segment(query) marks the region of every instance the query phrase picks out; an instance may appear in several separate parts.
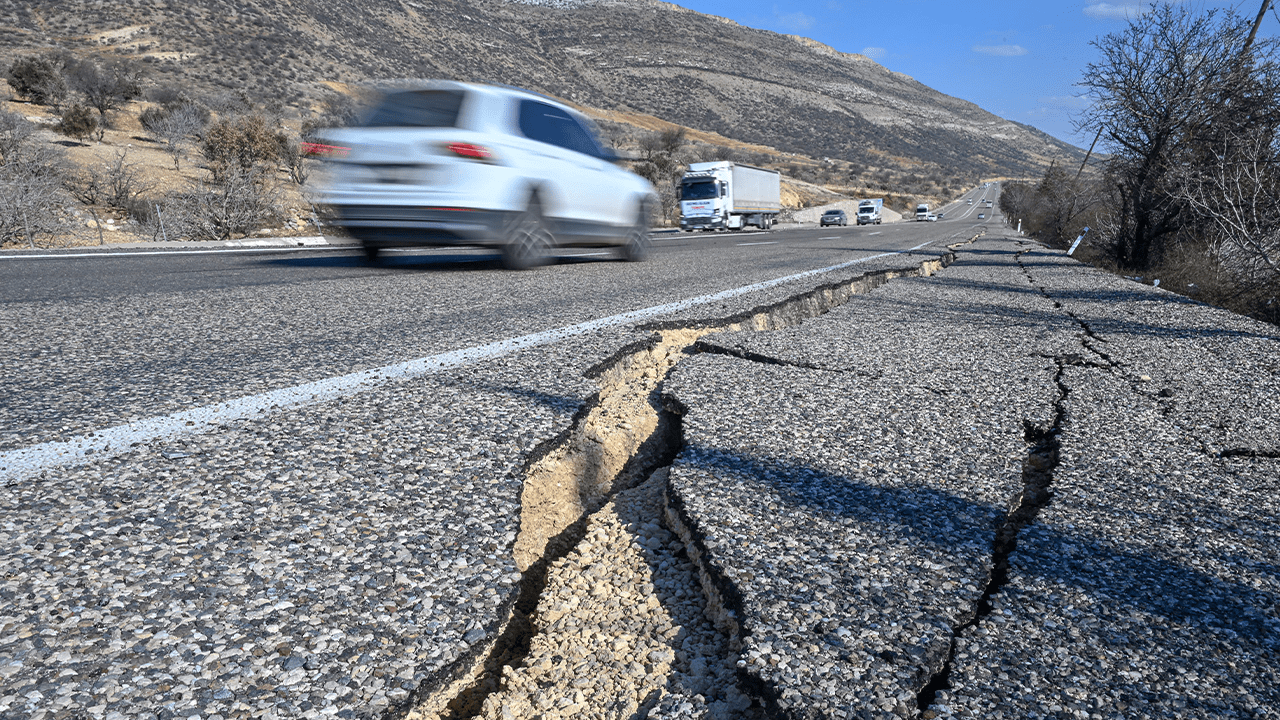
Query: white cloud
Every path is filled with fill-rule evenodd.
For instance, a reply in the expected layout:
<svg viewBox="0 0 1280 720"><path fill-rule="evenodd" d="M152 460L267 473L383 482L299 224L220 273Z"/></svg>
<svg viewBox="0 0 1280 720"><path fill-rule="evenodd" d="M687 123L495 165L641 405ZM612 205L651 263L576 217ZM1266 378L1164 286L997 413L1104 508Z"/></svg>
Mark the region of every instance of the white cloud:
<svg viewBox="0 0 1280 720"><path fill-rule="evenodd" d="M1084 7L1083 12L1088 16L1099 19L1119 19L1124 20L1138 17L1146 13L1150 9L1146 4L1136 3L1113 4L1109 3L1097 3Z"/></svg>
<svg viewBox="0 0 1280 720"><path fill-rule="evenodd" d="M869 58L876 59L882 58L887 54L887 50L885 48L877 47L866 47L861 50L861 54Z"/></svg>
<svg viewBox="0 0 1280 720"><path fill-rule="evenodd" d="M798 32L807 30L815 24L815 20L813 17L801 12L787 13L785 14L780 12L775 5L774 9L775 21L784 29L793 32Z"/></svg>
<svg viewBox="0 0 1280 720"><path fill-rule="evenodd" d="M1009 57L1025 55L1029 52L1024 48L1017 45L996 45L992 46L975 46L972 48L974 52L991 55Z"/></svg>

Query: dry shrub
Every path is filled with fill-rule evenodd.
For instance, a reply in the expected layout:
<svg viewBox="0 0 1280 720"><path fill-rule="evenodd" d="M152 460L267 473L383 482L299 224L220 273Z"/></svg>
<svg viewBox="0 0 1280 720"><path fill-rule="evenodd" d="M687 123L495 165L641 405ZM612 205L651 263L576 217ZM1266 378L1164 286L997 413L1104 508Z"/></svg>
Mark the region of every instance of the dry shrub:
<svg viewBox="0 0 1280 720"><path fill-rule="evenodd" d="M42 240L55 238L65 229L68 201L60 183L64 159L58 148L34 141L32 125L15 113L0 110L0 245L24 243L33 247Z"/></svg>
<svg viewBox="0 0 1280 720"><path fill-rule="evenodd" d="M79 104L73 104L64 109L59 123L56 127L57 131L82 142L99 130L99 122L92 109L87 106Z"/></svg>
<svg viewBox="0 0 1280 720"><path fill-rule="evenodd" d="M166 233L170 239L182 236L197 240L227 240L236 235L243 235L264 223L279 218L279 194L270 172L258 165L245 168L232 164L207 181L198 182L189 190L170 196L162 210Z"/></svg>
<svg viewBox="0 0 1280 720"><path fill-rule="evenodd" d="M69 88L60 63L52 58L30 56L16 59L7 71L6 78L9 84L18 95L36 104L43 105L57 105L67 96Z"/></svg>
<svg viewBox="0 0 1280 720"><path fill-rule="evenodd" d="M153 188L155 184L145 179L137 164L128 162L127 150L116 151L112 160L87 167L67 174L63 184L80 202L90 205L99 205L128 210L139 197Z"/></svg>
<svg viewBox="0 0 1280 720"><path fill-rule="evenodd" d="M208 128L202 139L201 150L216 177L236 170L247 171L261 164L274 164L280 159L282 147L289 141L285 135L271 128L265 118L259 115L246 115L218 121Z"/></svg>

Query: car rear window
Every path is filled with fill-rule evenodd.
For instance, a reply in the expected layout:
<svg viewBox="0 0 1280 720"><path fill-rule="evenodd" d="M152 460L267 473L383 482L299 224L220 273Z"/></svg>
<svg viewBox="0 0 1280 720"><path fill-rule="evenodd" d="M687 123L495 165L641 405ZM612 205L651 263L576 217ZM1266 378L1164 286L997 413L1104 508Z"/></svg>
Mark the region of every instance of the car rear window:
<svg viewBox="0 0 1280 720"><path fill-rule="evenodd" d="M390 93L384 97L365 123L365 127L456 127L464 93L460 90L421 90Z"/></svg>
<svg viewBox="0 0 1280 720"><path fill-rule="evenodd" d="M601 147L589 130L563 109L528 99L520 102L519 115L519 129L524 136L535 141L547 143L581 153L597 157L602 155Z"/></svg>

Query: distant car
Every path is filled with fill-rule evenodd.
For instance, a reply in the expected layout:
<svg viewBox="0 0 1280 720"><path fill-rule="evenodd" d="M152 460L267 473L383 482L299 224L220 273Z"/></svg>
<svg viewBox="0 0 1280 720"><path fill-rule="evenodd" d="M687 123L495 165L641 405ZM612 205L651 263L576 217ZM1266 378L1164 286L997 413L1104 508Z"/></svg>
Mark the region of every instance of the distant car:
<svg viewBox="0 0 1280 720"><path fill-rule="evenodd" d="M931 222L937 222L938 216L931 213L926 216L926 221Z"/></svg>
<svg viewBox="0 0 1280 720"><path fill-rule="evenodd" d="M985 213L979 213L978 218L979 219L985 219Z"/></svg>
<svg viewBox="0 0 1280 720"><path fill-rule="evenodd" d="M974 201L973 199L968 199L967 202L967 204L972 205Z"/></svg>
<svg viewBox="0 0 1280 720"><path fill-rule="evenodd" d="M414 246L476 245L500 249L505 266L518 270L544 264L556 246L613 247L624 260L643 260L650 250L649 221L658 197L649 182L615 164L621 158L601 143L593 123L573 109L541 95L514 88L432 80L414 88L388 92L361 126L320 132L325 144L337 150L328 154L335 166L323 199L336 210L337 223L362 242L366 257L374 260L386 248Z"/></svg>
<svg viewBox="0 0 1280 720"><path fill-rule="evenodd" d="M936 217L937 220L943 219L945 214L943 213L938 213Z"/></svg>
<svg viewBox="0 0 1280 720"><path fill-rule="evenodd" d="M831 225L847 226L847 216L844 210L837 209L825 211L820 220L820 227Z"/></svg>

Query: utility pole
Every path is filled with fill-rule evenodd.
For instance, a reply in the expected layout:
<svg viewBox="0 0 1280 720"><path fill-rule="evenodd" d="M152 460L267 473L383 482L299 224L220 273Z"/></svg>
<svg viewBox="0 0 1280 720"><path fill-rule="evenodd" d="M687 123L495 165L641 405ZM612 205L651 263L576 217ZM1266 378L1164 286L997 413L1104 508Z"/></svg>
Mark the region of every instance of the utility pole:
<svg viewBox="0 0 1280 720"><path fill-rule="evenodd" d="M1255 39L1261 23L1267 10L1271 4L1271 0L1264 0L1264 1L1252 27L1250 34L1247 39L1242 52L1247 52L1251 47Z"/></svg>
<svg viewBox="0 0 1280 720"><path fill-rule="evenodd" d="M1075 180L1078 181L1097 143L1098 142L1103 131L1103 127L1100 127L1077 173Z"/></svg>

